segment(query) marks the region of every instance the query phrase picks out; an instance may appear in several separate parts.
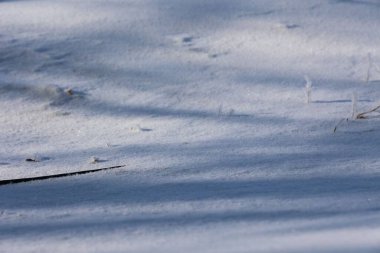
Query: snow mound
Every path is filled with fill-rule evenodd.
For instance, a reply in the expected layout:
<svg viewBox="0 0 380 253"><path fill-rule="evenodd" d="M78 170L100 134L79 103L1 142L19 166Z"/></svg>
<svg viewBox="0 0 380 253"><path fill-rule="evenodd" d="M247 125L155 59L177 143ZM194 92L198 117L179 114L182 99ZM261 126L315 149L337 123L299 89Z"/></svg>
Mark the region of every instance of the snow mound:
<svg viewBox="0 0 380 253"><path fill-rule="evenodd" d="M36 85L30 86L32 85L16 84L7 84L3 85L0 85L0 94L7 94L13 97L21 97L34 100L38 100L44 102L48 102L52 106L57 106L65 104L75 99L79 99L84 97L84 93L80 92L75 92L70 88L63 88L57 85L52 84L42 85Z"/></svg>

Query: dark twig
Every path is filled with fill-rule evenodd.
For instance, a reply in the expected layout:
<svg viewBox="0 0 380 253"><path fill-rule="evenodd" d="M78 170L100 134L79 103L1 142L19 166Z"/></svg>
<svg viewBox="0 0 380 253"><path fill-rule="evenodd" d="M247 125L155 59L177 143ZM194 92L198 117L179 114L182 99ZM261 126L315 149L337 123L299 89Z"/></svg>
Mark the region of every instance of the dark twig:
<svg viewBox="0 0 380 253"><path fill-rule="evenodd" d="M340 125L345 121L348 121L348 118L344 118L342 119L341 119L335 127L333 132L335 133Z"/></svg>
<svg viewBox="0 0 380 253"><path fill-rule="evenodd" d="M0 185L14 184L40 180L44 180L54 178L66 177L71 176L86 174L91 173L108 170L118 168L124 167L127 165L117 165L119 166L115 166L109 167L96 169L90 170L79 171L67 173L58 174L43 176L38 177L22 178L15 179L3 180L0 181Z"/></svg>
<svg viewBox="0 0 380 253"><path fill-rule="evenodd" d="M376 112L379 108L380 110L380 105L378 106L373 109L369 111L364 112L357 114L356 118L359 119L364 119L368 118L367 114L369 114L373 112Z"/></svg>

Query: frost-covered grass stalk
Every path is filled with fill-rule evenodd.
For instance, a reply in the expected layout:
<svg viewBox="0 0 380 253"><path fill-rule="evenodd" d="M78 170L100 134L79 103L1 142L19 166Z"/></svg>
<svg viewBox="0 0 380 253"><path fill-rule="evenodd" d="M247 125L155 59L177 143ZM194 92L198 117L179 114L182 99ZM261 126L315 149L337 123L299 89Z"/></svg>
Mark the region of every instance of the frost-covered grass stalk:
<svg viewBox="0 0 380 253"><path fill-rule="evenodd" d="M380 73L380 66L373 62L372 64L375 69L376 72Z"/></svg>
<svg viewBox="0 0 380 253"><path fill-rule="evenodd" d="M351 100L352 104L352 116L351 114L352 119L356 119L357 115L357 94L358 93L354 92L353 91Z"/></svg>
<svg viewBox="0 0 380 253"><path fill-rule="evenodd" d="M220 104L218 110L218 115L219 117L223 116L223 104Z"/></svg>
<svg viewBox="0 0 380 253"><path fill-rule="evenodd" d="M367 85L370 81L371 77L371 70L373 66L373 63L371 53L368 53L367 57L368 61L368 65L366 77L366 83Z"/></svg>
<svg viewBox="0 0 380 253"><path fill-rule="evenodd" d="M311 101L312 84L312 83L311 79L307 76L306 76L304 77L306 82L305 87L306 103L310 103Z"/></svg>

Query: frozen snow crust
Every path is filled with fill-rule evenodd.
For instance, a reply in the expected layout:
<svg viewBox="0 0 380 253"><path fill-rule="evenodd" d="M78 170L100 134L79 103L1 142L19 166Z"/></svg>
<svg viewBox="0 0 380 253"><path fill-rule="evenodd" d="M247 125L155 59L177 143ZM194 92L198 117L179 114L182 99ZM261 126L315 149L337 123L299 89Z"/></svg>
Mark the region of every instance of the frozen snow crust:
<svg viewBox="0 0 380 253"><path fill-rule="evenodd" d="M352 114L369 110L380 104L380 14L380 3L376 0L286 0L282 1L260 0L83 0L0 0L0 180L29 177L37 177L123 165L126 167L89 174L0 186L0 252L380 252L380 121L376 112L368 119L352 120Z"/></svg>

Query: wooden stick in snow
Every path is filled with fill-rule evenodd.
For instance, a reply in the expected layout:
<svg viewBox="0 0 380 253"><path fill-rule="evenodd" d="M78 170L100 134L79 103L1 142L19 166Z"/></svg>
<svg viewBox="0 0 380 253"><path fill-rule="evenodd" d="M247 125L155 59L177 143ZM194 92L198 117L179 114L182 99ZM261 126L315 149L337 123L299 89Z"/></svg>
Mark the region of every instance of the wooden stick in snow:
<svg viewBox="0 0 380 253"><path fill-rule="evenodd" d="M0 180L0 185L4 185L11 184L21 183L33 181L50 179L55 178L65 177L79 175L91 173L108 170L118 168L124 167L127 165L120 165L116 166L108 167L103 168L88 170L72 172L68 173L56 174L44 176L37 177L23 178L4 180Z"/></svg>

